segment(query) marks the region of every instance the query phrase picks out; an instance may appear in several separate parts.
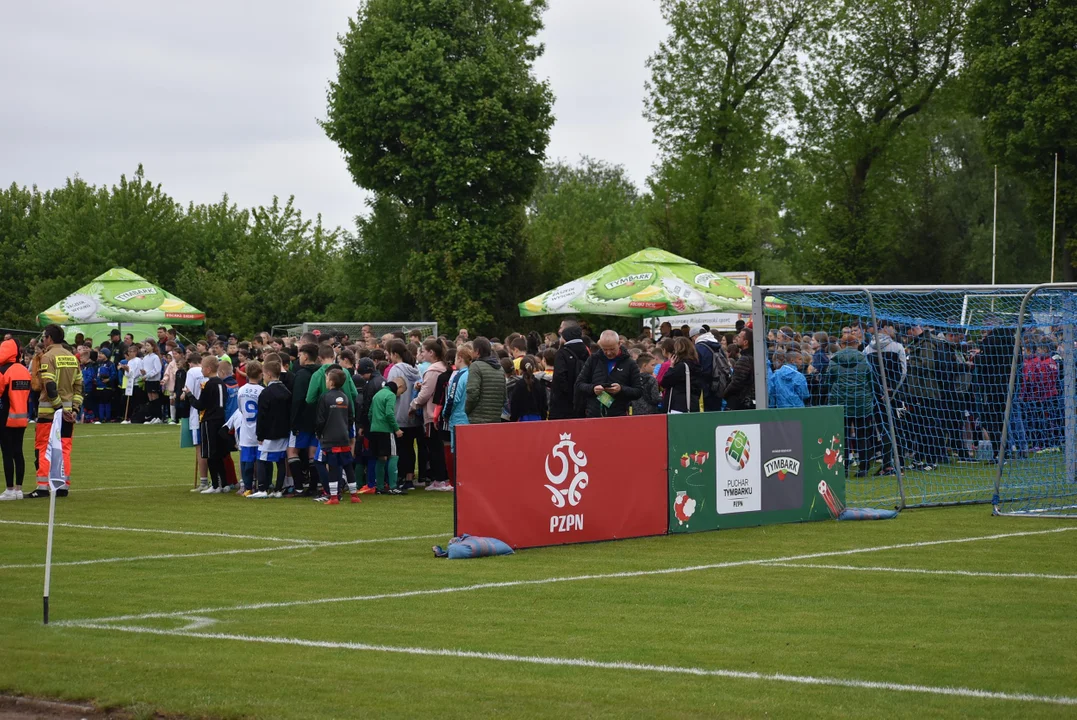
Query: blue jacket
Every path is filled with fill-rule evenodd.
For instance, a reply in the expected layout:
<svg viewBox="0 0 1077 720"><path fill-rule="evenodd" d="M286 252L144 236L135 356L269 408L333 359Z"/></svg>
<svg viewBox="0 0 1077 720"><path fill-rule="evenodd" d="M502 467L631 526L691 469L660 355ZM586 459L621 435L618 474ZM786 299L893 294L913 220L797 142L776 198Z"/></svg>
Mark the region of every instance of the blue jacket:
<svg viewBox="0 0 1077 720"><path fill-rule="evenodd" d="M96 388L97 369L95 365L88 364L82 367L83 392L84 396L87 395Z"/></svg>
<svg viewBox="0 0 1077 720"><path fill-rule="evenodd" d="M777 408L803 407L810 396L805 376L792 365L784 365L771 374L768 380L769 408Z"/></svg>
<svg viewBox="0 0 1077 720"><path fill-rule="evenodd" d="M465 410L467 385L469 373L469 367L458 370L451 378L446 391L446 405L444 409L449 414L448 425L450 430L459 425L470 424Z"/></svg>
<svg viewBox="0 0 1077 720"><path fill-rule="evenodd" d="M109 361L105 360L98 363L96 367L96 381L94 387L101 390L108 390L113 389L116 385L116 379L117 375L116 366Z"/></svg>

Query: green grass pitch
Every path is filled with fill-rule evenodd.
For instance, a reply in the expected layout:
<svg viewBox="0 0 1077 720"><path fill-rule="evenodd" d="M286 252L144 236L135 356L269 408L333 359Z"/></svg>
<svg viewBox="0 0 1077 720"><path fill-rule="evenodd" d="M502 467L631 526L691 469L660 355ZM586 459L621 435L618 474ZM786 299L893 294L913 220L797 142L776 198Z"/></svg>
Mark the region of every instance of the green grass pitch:
<svg viewBox="0 0 1077 720"><path fill-rule="evenodd" d="M418 491L406 497L367 497L362 505L328 507L304 500L256 500L191 494L192 451L178 449L177 429L77 427L72 497L57 502L51 625L40 624L47 501L0 502L0 692L87 701L107 707L145 707L188 716L289 718L452 717L1077 717L1077 522L991 517L989 506L906 511L896 521L790 525L525 551L509 557L460 562L434 559L428 548L452 535L452 496Z"/></svg>

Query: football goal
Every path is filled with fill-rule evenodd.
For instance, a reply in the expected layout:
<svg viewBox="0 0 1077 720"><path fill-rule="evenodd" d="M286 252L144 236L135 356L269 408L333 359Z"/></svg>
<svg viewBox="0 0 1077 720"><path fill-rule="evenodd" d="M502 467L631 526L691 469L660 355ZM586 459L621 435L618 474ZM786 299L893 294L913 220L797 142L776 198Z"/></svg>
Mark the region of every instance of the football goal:
<svg viewBox="0 0 1077 720"><path fill-rule="evenodd" d="M838 404L846 406L845 456L848 471L847 500L851 506L896 508L992 502L999 513L1054 514L1070 512L1077 502L1074 496L1075 442L1074 340L1071 319L1077 318L1076 290L1057 286L754 287L754 313L757 408L788 401L788 394L773 392L777 367L792 365L807 378L807 404ZM766 314L762 299L770 294L787 306L783 317Z"/></svg>

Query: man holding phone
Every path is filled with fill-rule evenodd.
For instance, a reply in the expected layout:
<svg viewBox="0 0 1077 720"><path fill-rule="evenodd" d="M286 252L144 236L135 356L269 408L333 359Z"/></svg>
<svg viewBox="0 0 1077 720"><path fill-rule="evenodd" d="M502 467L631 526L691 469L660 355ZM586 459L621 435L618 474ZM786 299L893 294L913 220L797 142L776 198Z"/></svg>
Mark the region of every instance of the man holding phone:
<svg viewBox="0 0 1077 720"><path fill-rule="evenodd" d="M577 380L577 391L587 396L586 418L627 416L632 401L639 399L642 395L638 366L621 345L618 334L610 329L601 334L598 344L600 350L588 358Z"/></svg>

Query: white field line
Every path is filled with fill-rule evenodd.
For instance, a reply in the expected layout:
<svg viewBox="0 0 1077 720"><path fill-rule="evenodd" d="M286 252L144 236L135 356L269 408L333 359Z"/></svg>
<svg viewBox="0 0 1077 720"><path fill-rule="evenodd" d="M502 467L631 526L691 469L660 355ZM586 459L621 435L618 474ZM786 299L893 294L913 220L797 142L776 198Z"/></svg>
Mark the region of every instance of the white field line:
<svg viewBox="0 0 1077 720"><path fill-rule="evenodd" d="M98 438L111 437L137 438L142 437L168 435L178 436L180 430L178 426L174 430L168 431L129 432L80 435L78 437L80 441Z"/></svg>
<svg viewBox="0 0 1077 720"><path fill-rule="evenodd" d="M977 699L1049 704L1067 706L1077 705L1077 697L1036 695L1023 693L1011 693L970 688L923 685L826 677L753 672L733 670L621 662L606 662L586 659L519 655L463 650L382 645L347 642L318 641L287 637L270 637L160 629L130 626L103 625L89 622L75 625L81 628L159 635L317 648L484 660L502 663L520 663L534 665L710 677L815 686L827 686L936 695Z"/></svg>
<svg viewBox="0 0 1077 720"><path fill-rule="evenodd" d="M862 566L810 564L778 562L764 564L768 566L778 567L818 569L844 571L881 572L908 574L935 575L944 575L968 577L1060 580L1077 580L1077 574L1012 573L982 571L948 570Z"/></svg>
<svg viewBox="0 0 1077 720"><path fill-rule="evenodd" d="M300 544L244 549L237 549L190 553L176 553L115 557L51 563L52 567L65 566L76 566L136 562L154 560L165 560L248 554L294 550L313 549L414 540L443 537L444 533L426 535L368 539L332 542L306 542ZM0 564L0 570L43 568L45 563Z"/></svg>
<svg viewBox="0 0 1077 720"><path fill-rule="evenodd" d="M54 523L55 527L91 530L188 536L256 540L297 544L322 542L315 540L256 535L198 531L190 531L150 528L136 528L128 527L65 523ZM7 520L0 520L0 525L15 525L47 527L47 522Z"/></svg>
<svg viewBox="0 0 1077 720"><path fill-rule="evenodd" d="M1052 529L930 541L926 541L771 558L765 558L661 569L554 577L529 580L517 580L366 595L279 602L268 602L194 609L185 611L147 613L88 619L84 621L61 621L54 624L102 623L144 619L186 617L193 615L204 615L222 612L253 610L352 602L358 602L466 592L478 590L543 585L557 583L667 575L716 569L769 564L894 550L1019 537L1052 534L1077 530L1077 526Z"/></svg>
<svg viewBox="0 0 1077 720"><path fill-rule="evenodd" d="M143 491L145 490L183 487L192 488L194 483L189 483L159 484L135 485L121 486L93 487L94 488L77 487L75 491L78 495L84 492L105 491L138 490Z"/></svg>

